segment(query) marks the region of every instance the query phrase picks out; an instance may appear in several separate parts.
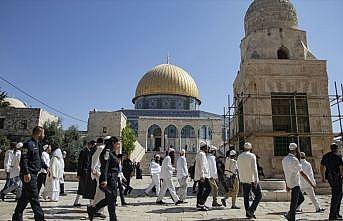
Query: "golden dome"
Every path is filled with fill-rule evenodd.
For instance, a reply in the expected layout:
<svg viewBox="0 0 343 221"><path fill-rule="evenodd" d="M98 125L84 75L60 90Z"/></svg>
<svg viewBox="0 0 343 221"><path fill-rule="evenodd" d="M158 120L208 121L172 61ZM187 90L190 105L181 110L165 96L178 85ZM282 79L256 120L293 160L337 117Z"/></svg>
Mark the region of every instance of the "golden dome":
<svg viewBox="0 0 343 221"><path fill-rule="evenodd" d="M200 98L198 88L195 82L191 76L186 71L179 67L171 64L162 64L157 66L156 66L146 73L139 82L137 87L135 96L134 100L139 97L143 96L152 95L176 95L192 97L196 99L200 102Z"/></svg>

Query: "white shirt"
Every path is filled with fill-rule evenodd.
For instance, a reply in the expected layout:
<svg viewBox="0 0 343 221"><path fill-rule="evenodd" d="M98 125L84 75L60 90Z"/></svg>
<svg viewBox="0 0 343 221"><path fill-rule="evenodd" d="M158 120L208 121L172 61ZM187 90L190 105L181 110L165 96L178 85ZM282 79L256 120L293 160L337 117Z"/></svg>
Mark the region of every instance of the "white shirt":
<svg viewBox="0 0 343 221"><path fill-rule="evenodd" d="M301 187L300 186L300 181L299 172L302 171L302 167L299 161L293 154L289 153L282 161L282 164L285 176L286 183L288 187L292 189L293 188L297 186Z"/></svg>
<svg viewBox="0 0 343 221"><path fill-rule="evenodd" d="M237 174L238 168L237 162L236 160L229 157L227 157L225 163L225 174L228 178L229 177L234 174L238 175Z"/></svg>
<svg viewBox="0 0 343 221"><path fill-rule="evenodd" d="M301 158L300 163L302 167L303 172L307 175L313 184L317 184L316 183L314 176L313 170L311 165L306 159L302 159ZM300 177L300 186L302 189L311 188L313 187L301 176Z"/></svg>
<svg viewBox="0 0 343 221"><path fill-rule="evenodd" d="M177 178L180 179L181 179L188 176L188 171L187 162L185 156L182 156L178 158L177 163L177 167L176 165L177 171Z"/></svg>
<svg viewBox="0 0 343 221"><path fill-rule="evenodd" d="M199 182L200 178L210 178L209 167L208 162L206 156L206 154L202 151L201 151L197 153L196 158L195 169L194 180Z"/></svg>
<svg viewBox="0 0 343 221"><path fill-rule="evenodd" d="M256 158L255 154L252 153L248 151L245 151L238 156L237 162L238 166L238 170L240 177L240 181L243 183L247 183L258 182L259 180L257 166Z"/></svg>
<svg viewBox="0 0 343 221"><path fill-rule="evenodd" d="M216 159L214 155L211 154L207 156L207 158L209 169L209 174L210 178L217 179L218 179L218 176L216 164Z"/></svg>
<svg viewBox="0 0 343 221"><path fill-rule="evenodd" d="M161 167L160 164L156 163L154 160L150 162L150 174L153 175L160 175L161 171Z"/></svg>
<svg viewBox="0 0 343 221"><path fill-rule="evenodd" d="M91 167L91 172L92 170L91 177L93 179L97 179L95 178L100 177L101 172L100 171L101 164L99 158L101 153L105 147L105 145L99 145L96 150L92 156Z"/></svg>
<svg viewBox="0 0 343 221"><path fill-rule="evenodd" d="M48 166L46 167L50 167L50 155L45 151L43 151L42 154L42 158L43 162ZM40 172L43 173L47 173L47 170L43 168L42 168Z"/></svg>
<svg viewBox="0 0 343 221"><path fill-rule="evenodd" d="M4 166L5 172L8 172L9 174L11 166L12 162L14 156L13 151L14 150L10 149L6 151L4 161Z"/></svg>
<svg viewBox="0 0 343 221"><path fill-rule="evenodd" d="M173 174L173 172L175 169L172 165L170 156L166 156L163 161L162 163L161 172L161 178L164 179L171 179L171 178Z"/></svg>
<svg viewBox="0 0 343 221"><path fill-rule="evenodd" d="M20 167L21 151L19 150L15 150L17 151L13 152L13 158L11 163L10 174L10 178L14 178L19 176L20 171Z"/></svg>

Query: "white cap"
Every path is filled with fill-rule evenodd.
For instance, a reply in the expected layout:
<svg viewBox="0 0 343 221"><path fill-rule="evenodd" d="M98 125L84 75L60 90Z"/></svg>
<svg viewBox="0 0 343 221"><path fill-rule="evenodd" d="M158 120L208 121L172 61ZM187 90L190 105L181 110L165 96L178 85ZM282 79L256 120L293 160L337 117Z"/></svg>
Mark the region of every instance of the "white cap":
<svg viewBox="0 0 343 221"><path fill-rule="evenodd" d="M175 149L173 148L169 148L168 151L171 152L175 152Z"/></svg>
<svg viewBox="0 0 343 221"><path fill-rule="evenodd" d="M200 143L200 147L207 146L208 146L207 142L203 140L201 140Z"/></svg>
<svg viewBox="0 0 343 221"><path fill-rule="evenodd" d="M156 154L155 157L159 157L160 159L160 155L158 154Z"/></svg>
<svg viewBox="0 0 343 221"><path fill-rule="evenodd" d="M247 141L244 145L244 149L250 150L251 148L252 150L252 144L248 142Z"/></svg>
<svg viewBox="0 0 343 221"><path fill-rule="evenodd" d="M289 146L289 150L292 150L290 151L295 150L298 148L298 147L296 143L290 143Z"/></svg>
<svg viewBox="0 0 343 221"><path fill-rule="evenodd" d="M48 144L47 144L43 146L43 150L47 150L49 146Z"/></svg>
<svg viewBox="0 0 343 221"><path fill-rule="evenodd" d="M111 138L111 136L108 136L104 137L104 140L107 140Z"/></svg>
<svg viewBox="0 0 343 221"><path fill-rule="evenodd" d="M16 144L16 148L19 149L23 147L23 143L21 142L20 142Z"/></svg>
<svg viewBox="0 0 343 221"><path fill-rule="evenodd" d="M300 152L300 157L302 158L306 158L306 156L305 152Z"/></svg>
<svg viewBox="0 0 343 221"><path fill-rule="evenodd" d="M210 147L210 151L217 151L217 147L216 147L212 145Z"/></svg>
<svg viewBox="0 0 343 221"><path fill-rule="evenodd" d="M186 152L185 149L181 149L180 153L183 154L187 153Z"/></svg>
<svg viewBox="0 0 343 221"><path fill-rule="evenodd" d="M231 150L230 152L230 156L232 156L236 155L236 151L235 150Z"/></svg>

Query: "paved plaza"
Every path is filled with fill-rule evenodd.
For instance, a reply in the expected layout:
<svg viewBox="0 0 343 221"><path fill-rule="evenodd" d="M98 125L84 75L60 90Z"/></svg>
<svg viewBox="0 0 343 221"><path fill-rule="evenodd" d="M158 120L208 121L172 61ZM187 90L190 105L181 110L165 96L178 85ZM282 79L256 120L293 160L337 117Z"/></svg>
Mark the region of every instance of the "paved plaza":
<svg viewBox="0 0 343 221"><path fill-rule="evenodd" d="M163 199L170 204L161 206L155 204L156 197L150 197L142 196L143 190L150 182L150 177L146 176L141 180L137 180L133 179L132 185L135 189L127 199L126 201L132 205L125 207L120 207L120 200L117 209L118 218L122 221L143 221L148 220L165 221L174 220L178 221L203 220L245 220L245 214L243 209L237 210L233 210L228 208L210 208L208 212L200 212L195 209L195 204L196 198L192 193L187 201L189 203L177 206L174 206L170 197ZM42 206L46 216L46 220L62 220L67 221L84 220L88 220L86 209L86 199L80 202L84 205L80 208L74 208L72 205L74 200L77 187L77 183L71 182L66 184L67 196L62 196L59 203L42 201ZM259 220L285 220L282 214L288 210L289 202L262 202L258 208L256 215ZM315 213L313 206L305 195L305 201L303 205L303 213L297 215L298 220L327 220L330 197L322 195L318 196L322 207L328 209L323 213ZM0 202L0 220L3 221L9 220L16 204L13 199L13 195L9 195L5 202ZM34 220L31 209L25 209L25 220ZM238 200L238 205L243 208L243 200L240 196ZM212 198L210 197L207 202L208 207L212 204ZM2 188L4 181L0 181ZM228 206L232 203L230 199ZM107 208L104 213L107 215ZM193 184L189 182L189 187ZM191 187L188 192L191 193Z"/></svg>

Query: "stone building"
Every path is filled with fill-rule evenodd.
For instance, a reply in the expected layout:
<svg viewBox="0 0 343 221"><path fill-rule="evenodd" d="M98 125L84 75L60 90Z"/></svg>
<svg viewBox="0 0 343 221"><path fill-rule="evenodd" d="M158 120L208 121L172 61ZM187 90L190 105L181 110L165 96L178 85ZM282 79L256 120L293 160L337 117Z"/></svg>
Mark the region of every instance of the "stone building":
<svg viewBox="0 0 343 221"><path fill-rule="evenodd" d="M120 131L129 123L137 135L137 146L141 148L144 153L139 156L131 156L137 161L142 161L147 169L147 163L155 153L162 153L171 146L175 148L177 152L184 148L189 153L190 159L194 159L194 155L199 149L200 140L204 140L213 145L218 146L222 145L222 117L219 115L199 110L201 103L198 87L190 74L181 68L168 62L153 68L144 75L138 84L135 95L132 101L136 109L124 109L112 112L96 111L96 110L89 112L88 129L88 134L89 138L93 139L110 135L120 136Z"/></svg>
<svg viewBox="0 0 343 221"><path fill-rule="evenodd" d="M26 104L19 100L14 98L4 98L9 103L9 107L0 107L0 135L7 136L10 140L17 141L22 141L30 137L31 137L33 128L38 125L43 126L45 122L51 122L58 121L58 117L57 117L46 111L40 108L32 108L27 106Z"/></svg>
<svg viewBox="0 0 343 221"><path fill-rule="evenodd" d="M268 176L276 176L282 174L281 160L287 153L287 147L290 142L298 143L302 151L306 152L313 164L315 171L319 171L319 158L327 151L332 138L332 127L328 89L328 79L326 61L318 59L310 52L308 45L305 31L299 29L296 11L292 3L287 0L254 0L248 9L244 18L245 35L241 42L241 61L240 68L233 85L236 109L234 123L235 127L234 132L231 136L231 141L241 148L245 141L251 142L256 153L261 156L260 163Z"/></svg>

